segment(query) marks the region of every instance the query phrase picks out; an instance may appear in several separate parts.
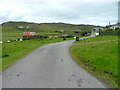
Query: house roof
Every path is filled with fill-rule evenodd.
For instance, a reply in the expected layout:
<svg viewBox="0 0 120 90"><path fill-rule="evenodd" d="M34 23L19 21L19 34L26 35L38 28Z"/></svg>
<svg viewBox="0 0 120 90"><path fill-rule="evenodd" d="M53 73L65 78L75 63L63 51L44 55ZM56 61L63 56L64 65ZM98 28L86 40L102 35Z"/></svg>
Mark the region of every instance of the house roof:
<svg viewBox="0 0 120 90"><path fill-rule="evenodd" d="M112 25L110 25L110 27L115 26L119 26L120 28L120 22L117 23Z"/></svg>

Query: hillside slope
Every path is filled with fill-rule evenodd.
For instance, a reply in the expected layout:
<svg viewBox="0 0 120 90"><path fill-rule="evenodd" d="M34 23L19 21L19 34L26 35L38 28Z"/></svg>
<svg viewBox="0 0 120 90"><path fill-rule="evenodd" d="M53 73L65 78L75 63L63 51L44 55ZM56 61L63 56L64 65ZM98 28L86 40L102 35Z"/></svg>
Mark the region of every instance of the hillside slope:
<svg viewBox="0 0 120 90"><path fill-rule="evenodd" d="M60 32L58 31L63 30L64 32L65 33L73 33L77 30L81 32L81 33L84 32L92 32L90 31L94 28L100 27L101 26L87 25L82 24L78 25L63 23L43 23L37 24L39 23L24 22L17 22L9 21L11 22L6 22L0 25L2 25L2 37L3 41L12 40L14 40L18 38L22 38L23 31L24 32L36 32L38 35L48 33L55 33L59 34Z"/></svg>
<svg viewBox="0 0 120 90"><path fill-rule="evenodd" d="M3 30L2 29L3 33L6 32L16 32L20 31L16 28L19 26L24 26L25 28L26 29L22 29L22 31L28 31L43 32L55 32L57 30L63 30L68 33L73 33L75 30L80 29L82 31L86 31L90 32L93 28L99 27L101 26L87 25L82 24L78 25L71 24L61 23L43 23L39 24L35 23L23 22L15 22L9 21L11 22L7 22L2 24ZM26 28L27 26L29 28Z"/></svg>

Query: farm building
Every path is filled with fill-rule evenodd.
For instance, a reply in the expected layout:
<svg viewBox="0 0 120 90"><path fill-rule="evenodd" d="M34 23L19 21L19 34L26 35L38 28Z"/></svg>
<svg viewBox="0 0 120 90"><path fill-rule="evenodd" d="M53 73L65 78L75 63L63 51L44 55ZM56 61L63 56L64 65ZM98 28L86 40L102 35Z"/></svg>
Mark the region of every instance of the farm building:
<svg viewBox="0 0 120 90"><path fill-rule="evenodd" d="M24 40L29 39L37 39L44 38L48 38L48 36L42 35L36 35L36 32L24 32L23 35L23 39L26 39Z"/></svg>
<svg viewBox="0 0 120 90"><path fill-rule="evenodd" d="M23 39L34 39L36 34L36 32L23 32Z"/></svg>
<svg viewBox="0 0 120 90"><path fill-rule="evenodd" d="M36 32L23 32L23 36L35 36L36 34Z"/></svg>

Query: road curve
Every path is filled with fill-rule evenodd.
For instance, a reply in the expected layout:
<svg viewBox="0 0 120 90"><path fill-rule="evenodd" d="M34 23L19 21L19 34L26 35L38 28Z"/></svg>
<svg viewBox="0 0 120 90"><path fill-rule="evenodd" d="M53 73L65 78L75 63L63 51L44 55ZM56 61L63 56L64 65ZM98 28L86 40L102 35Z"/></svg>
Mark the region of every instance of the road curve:
<svg viewBox="0 0 120 90"><path fill-rule="evenodd" d="M76 64L72 59L69 53L69 47L73 44L73 40L69 40L71 41L60 42L60 43L49 44L41 47L35 50L29 54L27 56L16 62L2 73L2 87L5 88L108 88L103 84L99 81L99 80L92 76L83 69Z"/></svg>

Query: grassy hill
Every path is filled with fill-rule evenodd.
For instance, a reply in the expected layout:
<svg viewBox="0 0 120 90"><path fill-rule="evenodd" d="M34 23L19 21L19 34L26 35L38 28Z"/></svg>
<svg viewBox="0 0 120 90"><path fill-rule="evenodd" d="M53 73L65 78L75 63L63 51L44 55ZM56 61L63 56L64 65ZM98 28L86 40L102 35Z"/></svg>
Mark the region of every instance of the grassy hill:
<svg viewBox="0 0 120 90"><path fill-rule="evenodd" d="M81 30L81 32L91 32L92 29L98 27L99 27L101 26L87 25L82 24L78 25L63 23L43 23L37 24L39 23L22 22L17 22L9 21L11 22L6 22L2 24L2 32L3 40L5 40L12 39L18 37L16 38L20 38L22 37L22 33L25 32L37 32L37 34L52 33L56 33L56 31L63 30L64 30L65 33L74 33L76 29L77 30ZM20 29L17 27L22 26L25 28Z"/></svg>
<svg viewBox="0 0 120 90"><path fill-rule="evenodd" d="M15 27L22 26L27 27L27 26L31 28L27 29L23 29L22 31L29 31L44 32L53 32L57 30L64 30L69 33L73 33L76 29L80 28L81 31L89 31L90 32L93 28L97 27L101 27L99 26L89 25L79 24L81 25L77 25L62 23L43 23L39 24L35 23L23 22L14 22L10 21L10 22L3 23L2 25L3 29L3 33L6 32L18 32L18 29Z"/></svg>

